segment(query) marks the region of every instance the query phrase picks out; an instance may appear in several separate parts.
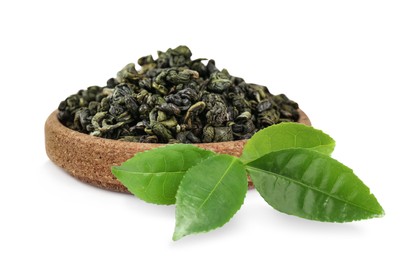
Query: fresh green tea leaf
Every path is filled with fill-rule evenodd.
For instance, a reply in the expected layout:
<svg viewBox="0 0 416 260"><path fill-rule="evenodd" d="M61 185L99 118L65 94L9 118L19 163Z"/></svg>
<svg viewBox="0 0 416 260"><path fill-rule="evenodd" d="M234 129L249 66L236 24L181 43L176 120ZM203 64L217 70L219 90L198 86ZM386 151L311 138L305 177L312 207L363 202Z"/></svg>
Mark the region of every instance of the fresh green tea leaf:
<svg viewBox="0 0 416 260"><path fill-rule="evenodd" d="M177 190L185 172L190 168L207 158L216 154L189 144L173 144L139 153L119 166L112 167L112 172L121 183L133 194L139 198L147 202L157 204L174 204Z"/></svg>
<svg viewBox="0 0 416 260"><path fill-rule="evenodd" d="M205 160L190 169L185 175L179 187L176 197L176 225L173 240L177 240L189 234L195 233L204 232L223 226L239 209L243 203L245 195L247 191L247 178L245 168L239 159L228 155L216 155Z"/></svg>
<svg viewBox="0 0 416 260"><path fill-rule="evenodd" d="M355 175L352 170L328 156L318 152L306 149L296 148L298 149L288 149L270 153L248 164L247 168L256 188L264 199L274 208L285 213L313 220L335 222L345 222L382 216L384 212L377 200L370 192L368 187Z"/></svg>
<svg viewBox="0 0 416 260"><path fill-rule="evenodd" d="M268 153L288 148L308 148L325 154L330 155L334 149L335 145L335 141L328 135L323 132L312 127L297 123L282 123L270 126L258 132L251 137L246 144L240 159L245 163L248 163L257 159Z"/></svg>

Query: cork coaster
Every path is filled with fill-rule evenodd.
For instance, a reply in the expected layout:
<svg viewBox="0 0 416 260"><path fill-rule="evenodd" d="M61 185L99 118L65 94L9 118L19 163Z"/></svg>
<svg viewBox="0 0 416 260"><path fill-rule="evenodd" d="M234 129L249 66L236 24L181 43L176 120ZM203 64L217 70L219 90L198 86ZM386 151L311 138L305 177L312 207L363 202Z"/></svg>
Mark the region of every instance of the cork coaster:
<svg viewBox="0 0 416 260"><path fill-rule="evenodd" d="M53 111L45 122L45 142L46 152L51 161L62 168L70 174L83 182L105 189L115 191L129 193L127 189L115 178L111 172L111 166L119 165L137 153L158 147L166 144L141 143L120 141L91 136L70 129L61 124L57 118L57 111ZM196 146L219 153L232 155L239 157L241 153L246 140L228 142L214 143L195 144ZM312 125L306 114L300 109L300 117L298 122L307 125ZM249 187L252 187L252 183L249 178Z"/></svg>

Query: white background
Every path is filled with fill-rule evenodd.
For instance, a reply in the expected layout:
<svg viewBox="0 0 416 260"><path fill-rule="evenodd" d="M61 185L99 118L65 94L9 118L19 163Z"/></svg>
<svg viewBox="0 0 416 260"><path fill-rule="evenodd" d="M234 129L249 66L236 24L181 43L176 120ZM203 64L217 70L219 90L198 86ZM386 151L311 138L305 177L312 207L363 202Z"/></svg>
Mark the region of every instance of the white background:
<svg viewBox="0 0 416 260"><path fill-rule="evenodd" d="M414 241L415 231L415 118L414 95L409 92L416 87L416 10L414 1L225 1L79 1L1 1L0 6L0 73L1 77L0 112L1 164L0 195L0 259L163 259L241 259L245 257L259 259L375 259L415 259ZM337 224L314 222L282 214L269 207L255 191L248 192L244 205L231 221L222 228L206 234L188 236L177 242L170 240L174 227L174 206L158 206L147 204L131 196L98 189L75 180L48 160L44 148L44 121L66 96L91 85L102 85L127 63L136 62L139 57L180 45L189 45L195 57L215 58L218 68L227 68L231 74L243 77L246 81L267 85L273 94L284 93L298 102L311 119L314 126L330 134L338 142L333 156L350 167L371 189L386 211L385 217L353 223Z"/></svg>

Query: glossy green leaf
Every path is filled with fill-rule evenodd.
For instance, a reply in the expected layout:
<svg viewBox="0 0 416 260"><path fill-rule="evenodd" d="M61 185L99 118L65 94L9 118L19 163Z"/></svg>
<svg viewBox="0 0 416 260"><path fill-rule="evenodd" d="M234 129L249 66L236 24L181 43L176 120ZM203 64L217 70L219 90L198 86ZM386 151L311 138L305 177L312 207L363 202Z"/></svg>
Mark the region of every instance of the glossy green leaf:
<svg viewBox="0 0 416 260"><path fill-rule="evenodd" d="M307 148L326 154L330 156L335 146L335 141L328 135L323 132L312 127L297 123L291 123L282 123L270 126L254 134L248 141L244 147L241 159L244 163L248 163L257 159L264 155L274 151L290 148Z"/></svg>
<svg viewBox="0 0 416 260"><path fill-rule="evenodd" d="M186 171L203 160L216 154L210 151L205 150L189 144L175 144L149 150L145 152L139 153L119 166L112 167L112 172L121 183L133 194L139 198L147 202L157 204L165 204L167 205L175 203L175 198L178 187Z"/></svg>
<svg viewBox="0 0 416 260"><path fill-rule="evenodd" d="M382 216L384 212L374 196L370 192L368 187L354 174L352 170L334 159L321 153L307 149L295 148L270 153L248 164L247 168L256 188L264 199L274 208L285 213L313 220L335 222L345 222Z"/></svg>
<svg viewBox="0 0 416 260"><path fill-rule="evenodd" d="M227 155L216 155L205 160L189 170L185 175L179 187L176 198L176 225L173 240L177 240L189 234L195 233L204 232L223 226L239 209L243 203L245 195L247 191L247 178L245 169L241 161L237 158Z"/></svg>

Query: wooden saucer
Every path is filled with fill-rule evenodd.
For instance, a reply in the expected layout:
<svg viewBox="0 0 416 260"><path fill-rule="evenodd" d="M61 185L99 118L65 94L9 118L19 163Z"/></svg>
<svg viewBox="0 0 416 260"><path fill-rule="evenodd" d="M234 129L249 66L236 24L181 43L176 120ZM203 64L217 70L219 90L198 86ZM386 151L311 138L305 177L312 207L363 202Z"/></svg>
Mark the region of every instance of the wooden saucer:
<svg viewBox="0 0 416 260"><path fill-rule="evenodd" d="M51 160L70 174L83 182L102 188L114 191L129 193L127 189L111 174L111 166L118 165L130 158L136 153L162 146L167 144L137 143L114 140L91 136L70 129L61 124L57 118L57 111L53 111L45 122L45 141L46 153ZM228 142L214 143L195 144L196 146L219 153L228 154L239 157L246 140ZM298 122L307 125L312 125L306 114L300 109L300 117Z"/></svg>

